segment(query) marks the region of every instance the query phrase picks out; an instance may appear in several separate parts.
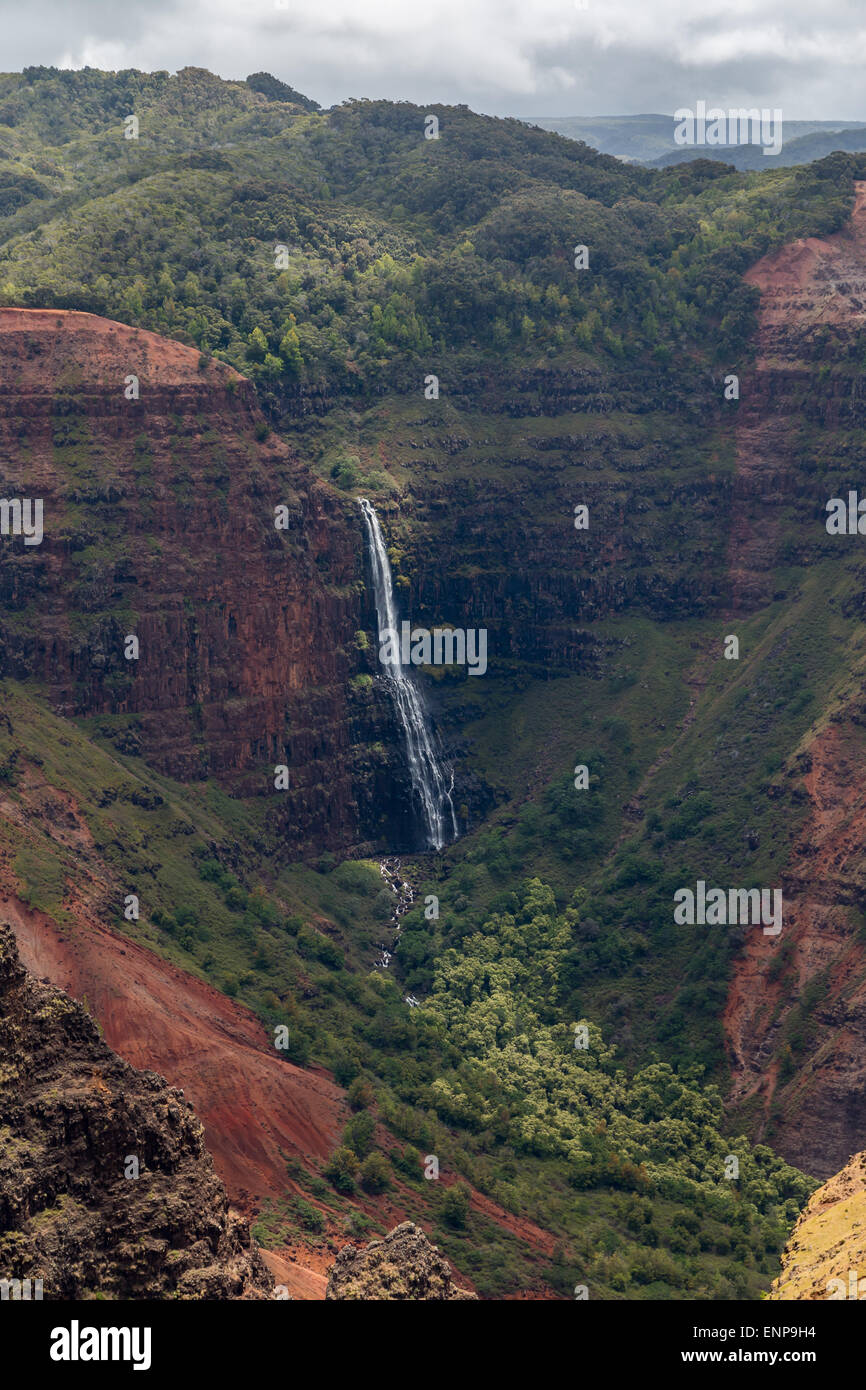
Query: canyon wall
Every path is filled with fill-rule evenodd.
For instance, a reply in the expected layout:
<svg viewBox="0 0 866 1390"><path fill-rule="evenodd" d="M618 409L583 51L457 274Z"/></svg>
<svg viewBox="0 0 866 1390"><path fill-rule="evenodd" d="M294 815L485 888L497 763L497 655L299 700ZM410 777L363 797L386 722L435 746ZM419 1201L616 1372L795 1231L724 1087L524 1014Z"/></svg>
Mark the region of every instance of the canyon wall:
<svg viewBox="0 0 866 1390"><path fill-rule="evenodd" d="M866 943L862 914L866 904L866 861L864 857L866 753L863 740L863 663L854 647L847 679L824 692L824 711L799 750L791 749L791 771L807 798L809 817L797 836L783 876L784 926L780 941L753 933L735 966L724 1018L733 1073L732 1107L787 1158L815 1175L828 1176L862 1145L866 1126L864 1071L866 1052ZM756 265L746 278L761 291L758 359L738 419L734 518L729 553L733 582L733 612L746 614L792 590L778 572L793 561L801 569L833 556L854 582L840 598L827 587L827 611L859 617L864 569L858 553L861 538L827 535L825 501L864 484L859 438L866 420L860 342L866 322L866 185L859 183L852 221L839 235L795 243Z"/></svg>
<svg viewBox="0 0 866 1390"><path fill-rule="evenodd" d="M274 834L301 853L399 836L408 815L408 785L393 711L384 691L353 679L375 671L374 655L359 650L354 634L375 624L364 584L364 541L355 506L315 478L267 428L257 410L251 385L231 369L180 344L86 314L0 309L0 496L44 500L44 538L38 546L7 536L0 550L0 674L40 682L58 714L95 719L94 731L177 779L216 779L236 794L272 797ZM274 792L275 765L289 766L289 791ZM139 659L125 658L127 637L138 639ZM286 526L275 528L277 507Z"/></svg>

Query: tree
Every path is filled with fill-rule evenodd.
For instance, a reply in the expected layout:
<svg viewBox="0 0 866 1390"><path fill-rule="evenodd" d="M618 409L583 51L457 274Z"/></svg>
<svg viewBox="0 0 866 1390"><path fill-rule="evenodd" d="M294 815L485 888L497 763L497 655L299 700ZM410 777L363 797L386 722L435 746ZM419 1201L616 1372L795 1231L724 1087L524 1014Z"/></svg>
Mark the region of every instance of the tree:
<svg viewBox="0 0 866 1390"><path fill-rule="evenodd" d="M304 1066L309 1059L311 1048L310 1038L296 1028L290 1028L288 1043L282 1055L288 1060L299 1066Z"/></svg>
<svg viewBox="0 0 866 1390"><path fill-rule="evenodd" d="M267 72L263 71L249 75L246 79L247 87L266 96L268 100L289 103L300 106L305 110L310 112L320 110L320 105L313 99L307 97Z"/></svg>
<svg viewBox="0 0 866 1390"><path fill-rule="evenodd" d="M365 1157L371 1150L373 1146L373 1136L375 1128L375 1117L368 1110L363 1110L353 1116L345 1127L343 1134L343 1143L348 1146L360 1157Z"/></svg>
<svg viewBox="0 0 866 1390"><path fill-rule="evenodd" d="M360 478L361 462L359 457L355 455L343 456L331 469L331 475L335 480L338 486L343 489L351 489L358 485Z"/></svg>
<svg viewBox="0 0 866 1390"><path fill-rule="evenodd" d="M262 362L268 354L268 342L261 328L257 325L249 335L247 353L252 360Z"/></svg>
<svg viewBox="0 0 866 1390"><path fill-rule="evenodd" d="M284 372L295 379L303 372L304 361L300 346L300 341L295 322L295 318L292 314L289 321L285 326L279 350Z"/></svg>
<svg viewBox="0 0 866 1390"><path fill-rule="evenodd" d="M201 287L197 276L191 270L186 276L183 283L182 296L183 300L186 305L194 305L198 303L201 297Z"/></svg>
<svg viewBox="0 0 866 1390"><path fill-rule="evenodd" d="M455 1228L461 1229L466 1226L470 1203L470 1193L468 1187L462 1183L455 1183L445 1189L441 1202L440 1209L442 1220L447 1224Z"/></svg>
<svg viewBox="0 0 866 1390"><path fill-rule="evenodd" d="M364 1076L355 1076L349 1087L347 1095L350 1106L353 1111L368 1109L374 1104L375 1094L369 1081Z"/></svg>
<svg viewBox="0 0 866 1390"><path fill-rule="evenodd" d="M382 1154L374 1151L366 1157L361 1165L360 1174L361 1185L366 1191L376 1194L383 1192L390 1187L390 1169Z"/></svg>
<svg viewBox="0 0 866 1390"><path fill-rule="evenodd" d="M282 374L284 366L283 362L280 358L266 352L262 369L262 375L274 379L278 377Z"/></svg>
<svg viewBox="0 0 866 1390"><path fill-rule="evenodd" d="M325 1176L340 1193L351 1194L357 1189L355 1180L359 1170L359 1161L356 1154L348 1147L343 1145L335 1149L328 1161L323 1171Z"/></svg>
<svg viewBox="0 0 866 1390"><path fill-rule="evenodd" d="M334 1078L338 1085L346 1087L358 1076L360 1064L356 1056L346 1053L336 1059L333 1066Z"/></svg>

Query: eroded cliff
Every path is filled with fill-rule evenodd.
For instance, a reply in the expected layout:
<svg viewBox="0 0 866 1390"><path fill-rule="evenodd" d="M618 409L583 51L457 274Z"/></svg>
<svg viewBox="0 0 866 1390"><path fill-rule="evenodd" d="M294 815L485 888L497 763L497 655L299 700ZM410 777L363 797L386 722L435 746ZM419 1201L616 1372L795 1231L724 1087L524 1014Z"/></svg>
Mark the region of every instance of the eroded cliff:
<svg viewBox="0 0 866 1390"><path fill-rule="evenodd" d="M266 1298L273 1283L250 1238L245 1220L232 1210L204 1143L202 1127L184 1096L151 1071L137 1072L108 1048L86 1009L52 986L38 983L21 967L12 929L6 923L0 926L0 1128L0 1279L41 1281L44 1299L177 1297L189 1299Z"/></svg>
<svg viewBox="0 0 866 1390"><path fill-rule="evenodd" d="M289 788L274 800L274 831L297 851L321 851L398 833L408 816L401 746L386 693L353 678L375 670L373 653L360 648L354 635L373 621L364 586L364 545L356 507L313 476L263 422L250 385L231 368L158 335L75 312L1 309L0 319L0 495L43 501L44 537L39 545L10 534L0 550L0 674L41 682L58 714L95 718L95 731L177 779L215 778L238 795L273 796L275 765L289 767Z"/></svg>
<svg viewBox="0 0 866 1390"><path fill-rule="evenodd" d="M734 969L724 1018L734 1076L731 1105L790 1160L817 1176L827 1175L863 1142L866 1125L863 1079L866 1050L866 946L861 922L866 893L863 715L863 660L852 645L846 673L823 692L823 710L800 746L791 750L784 776L808 806L808 817L796 837L782 879L785 901L784 926L780 939L751 933ZM797 597L788 563L811 568L831 556L855 581L841 598L826 590L826 615L859 616L863 570L856 537L827 536L825 501L863 482L856 443L865 415L858 347L866 320L866 185L860 183L851 223L838 235L795 243L756 265L746 278L761 291L758 359L738 419L735 518L730 545L734 615L747 615L769 601ZM790 661L798 661L797 647L811 638L805 629L789 642Z"/></svg>

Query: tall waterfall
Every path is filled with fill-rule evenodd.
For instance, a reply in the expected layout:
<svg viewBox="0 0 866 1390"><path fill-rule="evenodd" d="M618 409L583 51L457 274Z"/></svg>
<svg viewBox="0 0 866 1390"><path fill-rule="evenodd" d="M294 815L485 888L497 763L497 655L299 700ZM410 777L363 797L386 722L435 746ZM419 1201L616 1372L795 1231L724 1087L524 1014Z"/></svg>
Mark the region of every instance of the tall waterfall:
<svg viewBox="0 0 866 1390"><path fill-rule="evenodd" d="M384 663L387 679L404 732L412 789L420 805L428 845L437 850L442 849L446 842L456 839L459 832L452 799L453 777L440 758L421 693L412 676L405 671L401 663L399 645L396 641L390 644L395 653L392 660ZM390 564L376 511L367 498L359 498L367 532L375 602L380 634L387 630L396 635L398 627Z"/></svg>

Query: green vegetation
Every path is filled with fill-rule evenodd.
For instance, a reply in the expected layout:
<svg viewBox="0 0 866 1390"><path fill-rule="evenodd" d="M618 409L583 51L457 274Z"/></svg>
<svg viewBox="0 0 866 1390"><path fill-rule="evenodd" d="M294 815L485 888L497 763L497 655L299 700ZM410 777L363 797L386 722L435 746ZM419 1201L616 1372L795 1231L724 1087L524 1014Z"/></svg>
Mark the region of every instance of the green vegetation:
<svg viewBox="0 0 866 1390"><path fill-rule="evenodd" d="M356 924L370 913L376 870L356 861L323 875L298 865L282 870L258 857L240 874L215 858L213 846L237 847L218 813L227 804L248 818L245 835L253 842L260 812L203 787L174 785L48 711L34 695L6 681L2 699L11 727L0 730L0 760L15 743L26 766L36 757L51 786L73 792L107 864L135 863L144 913L139 924L124 921L119 904L115 926L195 972L226 984L268 1023L286 1022L307 1056L334 1067L355 1108L314 1192L317 1211L328 1192L341 1199L384 1192L396 1180L417 1192L419 1208L440 1224L439 1241L491 1297L511 1286L529 1287L540 1274L565 1284L590 1279L610 1296L732 1297L755 1292L768 1280L787 1226L813 1185L765 1148L726 1135L720 1093L704 1083L700 1067L650 1063L630 1075L590 1021L588 1050L577 1051L564 981L573 934L582 921L581 890L561 913L552 890L537 879L509 896L510 905L473 926L467 913L459 950L443 945L434 962L434 986L427 1006L407 1011L397 981L379 972L368 974L357 956L361 931L344 933L345 955L327 962L307 945L319 932L302 924L320 893L352 908ZM552 1270L535 1252L466 1205L461 1185L424 1181L424 1154L507 1208L561 1233L561 1259ZM318 1217L291 1202L285 1211L261 1215L262 1243L318 1228ZM16 859L25 892L36 892L48 842L34 839L32 852ZM631 1230L614 1198L628 1192L652 1205L654 1220ZM732 1224L749 1256L727 1269L724 1231ZM386 1163L375 1138L376 1119L401 1141ZM70 885L82 871L74 851L53 851ZM696 1213L699 1225L689 1240L681 1235L676 1212ZM732 1152L740 1158L740 1182L724 1180L724 1159ZM110 800L111 840L99 801L112 786L127 790ZM620 1232L602 1259L592 1242ZM652 1250L656 1277L646 1283L645 1250Z"/></svg>
<svg viewBox="0 0 866 1390"><path fill-rule="evenodd" d="M437 106L442 138L423 140L425 110L405 103L349 102L328 112L266 73L228 84L194 68L175 76L33 68L0 78L0 304L82 309L168 335L232 364L252 380L270 423L334 489L401 501L386 527L397 589L415 617L490 623L492 664L483 682L445 671L427 673L442 724L471 774L460 811L469 833L439 858L405 865L420 891L390 972L370 969L392 906L374 861L287 862L263 800L234 798L212 781L172 782L141 759L134 718L121 713L70 722L52 713L36 683L4 682L0 728L0 790L21 815L0 819L0 839L27 902L65 922L64 902L86 871L34 800L33 778L72 797L92 840L112 924L288 1030L288 1061L327 1066L348 1093L350 1116L328 1161L289 1169L298 1190L261 1212L255 1233L266 1244L378 1230L366 1206L396 1188L409 1193L444 1249L488 1297L549 1283L565 1298L582 1282L599 1298L745 1298L768 1287L785 1236L813 1182L740 1134L722 1106L728 1080L719 1021L740 933L675 930L671 895L683 883L776 882L803 816L799 748L855 678L860 578L817 545L807 553L796 508L780 509L782 563L770 602L738 623L740 662L719 660L733 455L729 419L719 416L719 378L733 360L748 371L756 297L741 276L759 257L797 236L830 234L846 220L864 157L840 154L808 167L744 174L706 160L659 171L632 167L544 131ZM97 637L120 533L89 534L86 499L111 483L68 381L51 414L52 443L69 504L63 530L76 559L69 619L84 649ZM797 497L820 476L840 488L862 441L852 427L835 455L818 418L803 415ZM469 1188L558 1237L551 1258L473 1203ZM785 1023L783 1065L793 1071L812 1044L809 996ZM607 547L602 558L574 551L573 505L584 497ZM860 373L866 354L828 327L807 350ZM13 653L37 614L10 604L2 636ZM151 452L145 434L133 448L146 525ZM140 923L124 920L122 885L132 881L143 905ZM226 499L225 464L214 436L214 499ZM179 438L176 498L192 501ZM370 675L347 677L358 704L371 698ZM575 246L590 247L590 273L574 269ZM427 373L441 377L441 400L423 396ZM445 1182L424 1177L427 1156L437 1157ZM574 768L588 766L589 790L575 792ZM139 140L123 139L128 114L140 119ZM129 676L111 674L119 710ZM426 894L440 898L438 919L423 915Z"/></svg>
<svg viewBox="0 0 866 1390"><path fill-rule="evenodd" d="M441 139L424 141L424 108L376 101L349 102L327 113L265 73L245 83L225 83L196 68L169 75L32 68L0 78L0 131L5 131L7 195L0 203L0 302L85 309L171 335L231 362L261 384L264 397L285 397L305 376L347 389L405 380L446 352L453 375L485 356L582 350L616 362L649 356L662 365L688 341L711 343L720 360L749 335L753 297L739 279L744 269L783 239L836 229L847 214L857 155L833 156L815 166L777 171L756 179L705 160L659 172L639 169L537 128L437 106ZM574 274L574 244L592 246L591 277ZM124 119L131 112L139 118L139 139L124 140Z"/></svg>

